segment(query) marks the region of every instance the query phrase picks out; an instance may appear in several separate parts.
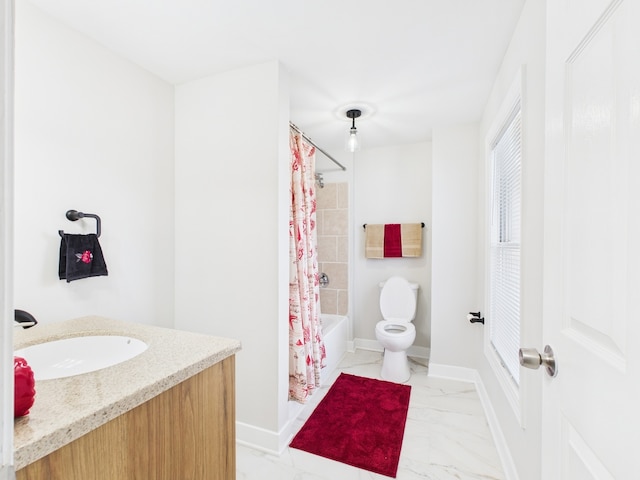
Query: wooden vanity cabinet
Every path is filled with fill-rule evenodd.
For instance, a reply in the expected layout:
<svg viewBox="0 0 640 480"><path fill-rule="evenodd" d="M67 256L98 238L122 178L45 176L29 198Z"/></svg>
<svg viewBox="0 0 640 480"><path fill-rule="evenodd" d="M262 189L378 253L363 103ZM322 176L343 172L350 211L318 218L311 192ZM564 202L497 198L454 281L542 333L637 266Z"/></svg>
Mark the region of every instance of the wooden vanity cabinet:
<svg viewBox="0 0 640 480"><path fill-rule="evenodd" d="M236 480L235 417L235 356L232 355L177 385L16 472L16 480Z"/></svg>

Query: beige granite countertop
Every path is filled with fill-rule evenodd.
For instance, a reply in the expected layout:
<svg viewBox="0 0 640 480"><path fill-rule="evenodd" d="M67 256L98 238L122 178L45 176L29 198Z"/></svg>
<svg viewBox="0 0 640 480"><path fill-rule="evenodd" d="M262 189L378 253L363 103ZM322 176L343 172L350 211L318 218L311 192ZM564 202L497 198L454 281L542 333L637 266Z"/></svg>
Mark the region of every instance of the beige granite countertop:
<svg viewBox="0 0 640 480"><path fill-rule="evenodd" d="M240 342L236 340L158 327L119 321L96 316L91 316L49 324L41 324L29 329L14 329L14 349L18 349L47 341L86 335L124 335L139 339L149 344L147 350L134 358L108 368L67 378L37 381L35 402L28 415L14 420L14 463L17 470L37 460L150 399L240 350Z"/></svg>

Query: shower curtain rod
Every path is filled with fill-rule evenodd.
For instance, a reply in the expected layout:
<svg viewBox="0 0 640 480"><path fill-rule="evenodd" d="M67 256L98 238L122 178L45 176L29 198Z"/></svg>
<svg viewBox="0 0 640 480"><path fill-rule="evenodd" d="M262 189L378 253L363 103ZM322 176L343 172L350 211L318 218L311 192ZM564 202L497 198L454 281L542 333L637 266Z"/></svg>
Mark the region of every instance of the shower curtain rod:
<svg viewBox="0 0 640 480"><path fill-rule="evenodd" d="M307 141L328 158L340 167L344 171L346 171L346 167L344 166L315 143L297 126L291 122L289 122L290 127L296 131Z"/></svg>

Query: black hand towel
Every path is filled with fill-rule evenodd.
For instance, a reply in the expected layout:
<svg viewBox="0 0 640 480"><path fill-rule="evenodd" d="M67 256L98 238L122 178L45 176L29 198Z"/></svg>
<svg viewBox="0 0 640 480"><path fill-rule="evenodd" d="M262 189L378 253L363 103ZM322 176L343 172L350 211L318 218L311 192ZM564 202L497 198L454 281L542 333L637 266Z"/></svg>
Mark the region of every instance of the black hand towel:
<svg viewBox="0 0 640 480"><path fill-rule="evenodd" d="M95 276L104 276L108 275L107 268L99 242L96 234L81 235L77 234L63 234L60 246L59 275L60 280L66 279L67 283L79 279Z"/></svg>

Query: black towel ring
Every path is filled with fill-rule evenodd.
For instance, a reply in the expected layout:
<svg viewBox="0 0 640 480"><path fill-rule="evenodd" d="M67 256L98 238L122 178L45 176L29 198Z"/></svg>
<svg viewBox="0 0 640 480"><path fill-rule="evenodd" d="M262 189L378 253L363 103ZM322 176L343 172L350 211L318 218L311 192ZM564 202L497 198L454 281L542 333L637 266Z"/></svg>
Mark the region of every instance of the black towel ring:
<svg viewBox="0 0 640 480"><path fill-rule="evenodd" d="M67 210L66 215L67 219L71 221L76 221L81 218L87 217L95 219L97 223L96 234L99 238L101 234L101 220L99 216L95 214L87 213L80 212L75 210ZM58 231L58 232L61 237L63 237L64 233L63 229Z"/></svg>

